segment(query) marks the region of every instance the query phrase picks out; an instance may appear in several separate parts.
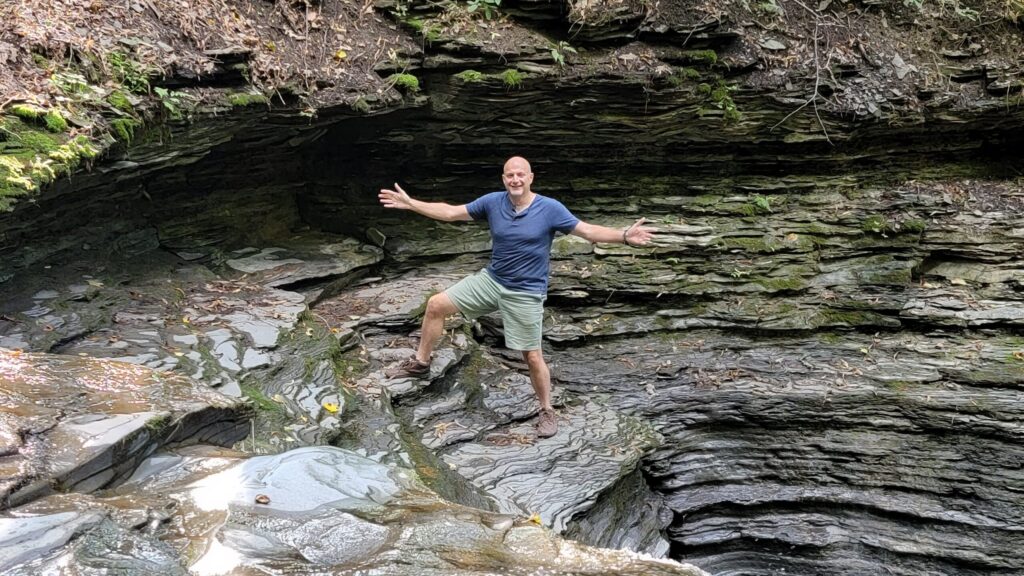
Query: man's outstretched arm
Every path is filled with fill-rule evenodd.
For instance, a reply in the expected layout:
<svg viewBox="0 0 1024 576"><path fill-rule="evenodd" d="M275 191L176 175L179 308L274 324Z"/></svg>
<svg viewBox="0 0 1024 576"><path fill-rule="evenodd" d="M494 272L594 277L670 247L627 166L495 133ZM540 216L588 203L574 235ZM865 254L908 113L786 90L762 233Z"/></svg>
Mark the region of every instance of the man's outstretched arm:
<svg viewBox="0 0 1024 576"><path fill-rule="evenodd" d="M447 221L468 221L472 219L465 205L456 206L441 202L425 202L413 199L396 183L393 189L381 189L379 193L379 199L382 205L387 208L410 210L436 220Z"/></svg>
<svg viewBox="0 0 1024 576"><path fill-rule="evenodd" d="M634 246L647 245L657 229L645 226L646 218L641 218L625 229L618 229L581 222L575 227L571 233L593 243L616 243Z"/></svg>

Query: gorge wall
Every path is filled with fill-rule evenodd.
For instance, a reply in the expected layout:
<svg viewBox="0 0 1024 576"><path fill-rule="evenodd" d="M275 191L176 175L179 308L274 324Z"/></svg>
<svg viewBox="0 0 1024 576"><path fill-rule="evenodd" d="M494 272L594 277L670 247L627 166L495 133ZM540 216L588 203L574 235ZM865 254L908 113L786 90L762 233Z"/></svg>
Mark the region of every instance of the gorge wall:
<svg viewBox="0 0 1024 576"><path fill-rule="evenodd" d="M301 293L290 304L324 321L331 350L300 344L234 372L199 371L199 380L284 399L286 421L264 415L259 425L280 441L260 450L325 443L405 455L444 497L476 506L537 512L546 524L586 543L671 555L715 574L1019 574L1023 569L1022 428L1024 245L1020 29L993 5L957 6L982 15L985 28L945 7L843 3L810 8L797 1L747 5L607 3L597 19L589 3L517 3L501 6L512 18L488 19L423 4L380 4L411 38L381 69L415 73L420 91L391 84L373 111L349 102L323 107L313 119L297 108L253 106L168 125L1 215L4 302L0 346L112 358L110 346L90 339L131 330L165 346L183 327L146 337L133 318L71 300L33 317L34 295L67 275L93 272L108 285L166 296L145 301L147 320L187 314L191 324L223 300L220 288L184 289L181 303L163 282L181 271ZM556 239L544 343L560 395L563 432L548 444L527 439L530 400L519 359L502 349L500 318L484 318L477 327L453 322L429 383L380 383L379 369L413 341L416 309L428 293L483 265L489 246L486 229L431 222L378 208L376 190L397 180L416 198L461 202L500 187L499 166L512 153L532 160L536 190L559 199L584 220L620 228L643 216L660 229L652 247L593 246L569 236ZM251 313L272 322L282 314L279 293L259 294L274 305ZM151 284L139 284L131 260L153 262ZM206 361L185 358L174 369L191 374ZM323 402L346 404L342 418L323 413ZM305 328L282 323L286 342ZM385 419L366 406L384 404Z"/></svg>

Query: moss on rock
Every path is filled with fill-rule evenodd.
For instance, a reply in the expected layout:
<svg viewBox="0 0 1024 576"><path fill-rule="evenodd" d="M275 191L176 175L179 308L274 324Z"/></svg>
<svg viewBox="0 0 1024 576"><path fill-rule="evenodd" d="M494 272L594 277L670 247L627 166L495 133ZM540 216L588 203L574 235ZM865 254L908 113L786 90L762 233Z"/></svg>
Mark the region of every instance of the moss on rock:
<svg viewBox="0 0 1024 576"><path fill-rule="evenodd" d="M485 79L485 75L478 71L469 69L454 75L455 78L465 83L476 83L481 82Z"/></svg>
<svg viewBox="0 0 1024 576"><path fill-rule="evenodd" d="M269 100L265 95L258 93L241 92L228 94L227 99L229 104L234 107L245 107L257 104L267 104Z"/></svg>

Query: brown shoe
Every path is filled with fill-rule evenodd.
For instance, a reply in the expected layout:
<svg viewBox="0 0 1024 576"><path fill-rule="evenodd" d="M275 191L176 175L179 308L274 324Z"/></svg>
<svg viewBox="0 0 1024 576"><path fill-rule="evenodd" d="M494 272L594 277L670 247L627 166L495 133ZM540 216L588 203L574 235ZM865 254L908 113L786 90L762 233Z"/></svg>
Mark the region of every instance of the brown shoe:
<svg viewBox="0 0 1024 576"><path fill-rule="evenodd" d="M557 433L558 429L557 414L553 409L541 409L538 419L537 426L537 436L540 438L545 438L553 436Z"/></svg>
<svg viewBox="0 0 1024 576"><path fill-rule="evenodd" d="M402 378L425 378L429 376L430 370L430 363L422 363L413 355L399 365L385 371L385 375L389 378L393 379Z"/></svg>

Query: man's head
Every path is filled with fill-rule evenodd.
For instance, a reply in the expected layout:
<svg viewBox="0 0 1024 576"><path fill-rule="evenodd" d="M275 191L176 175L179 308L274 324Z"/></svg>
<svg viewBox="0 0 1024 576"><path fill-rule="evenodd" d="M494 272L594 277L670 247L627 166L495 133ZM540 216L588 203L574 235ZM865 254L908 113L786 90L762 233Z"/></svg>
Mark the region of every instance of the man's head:
<svg viewBox="0 0 1024 576"><path fill-rule="evenodd" d="M513 198L517 198L527 195L531 192L531 185L533 181L533 174L529 162L525 159L516 155L505 162L503 170L502 179L507 191L511 194Z"/></svg>

